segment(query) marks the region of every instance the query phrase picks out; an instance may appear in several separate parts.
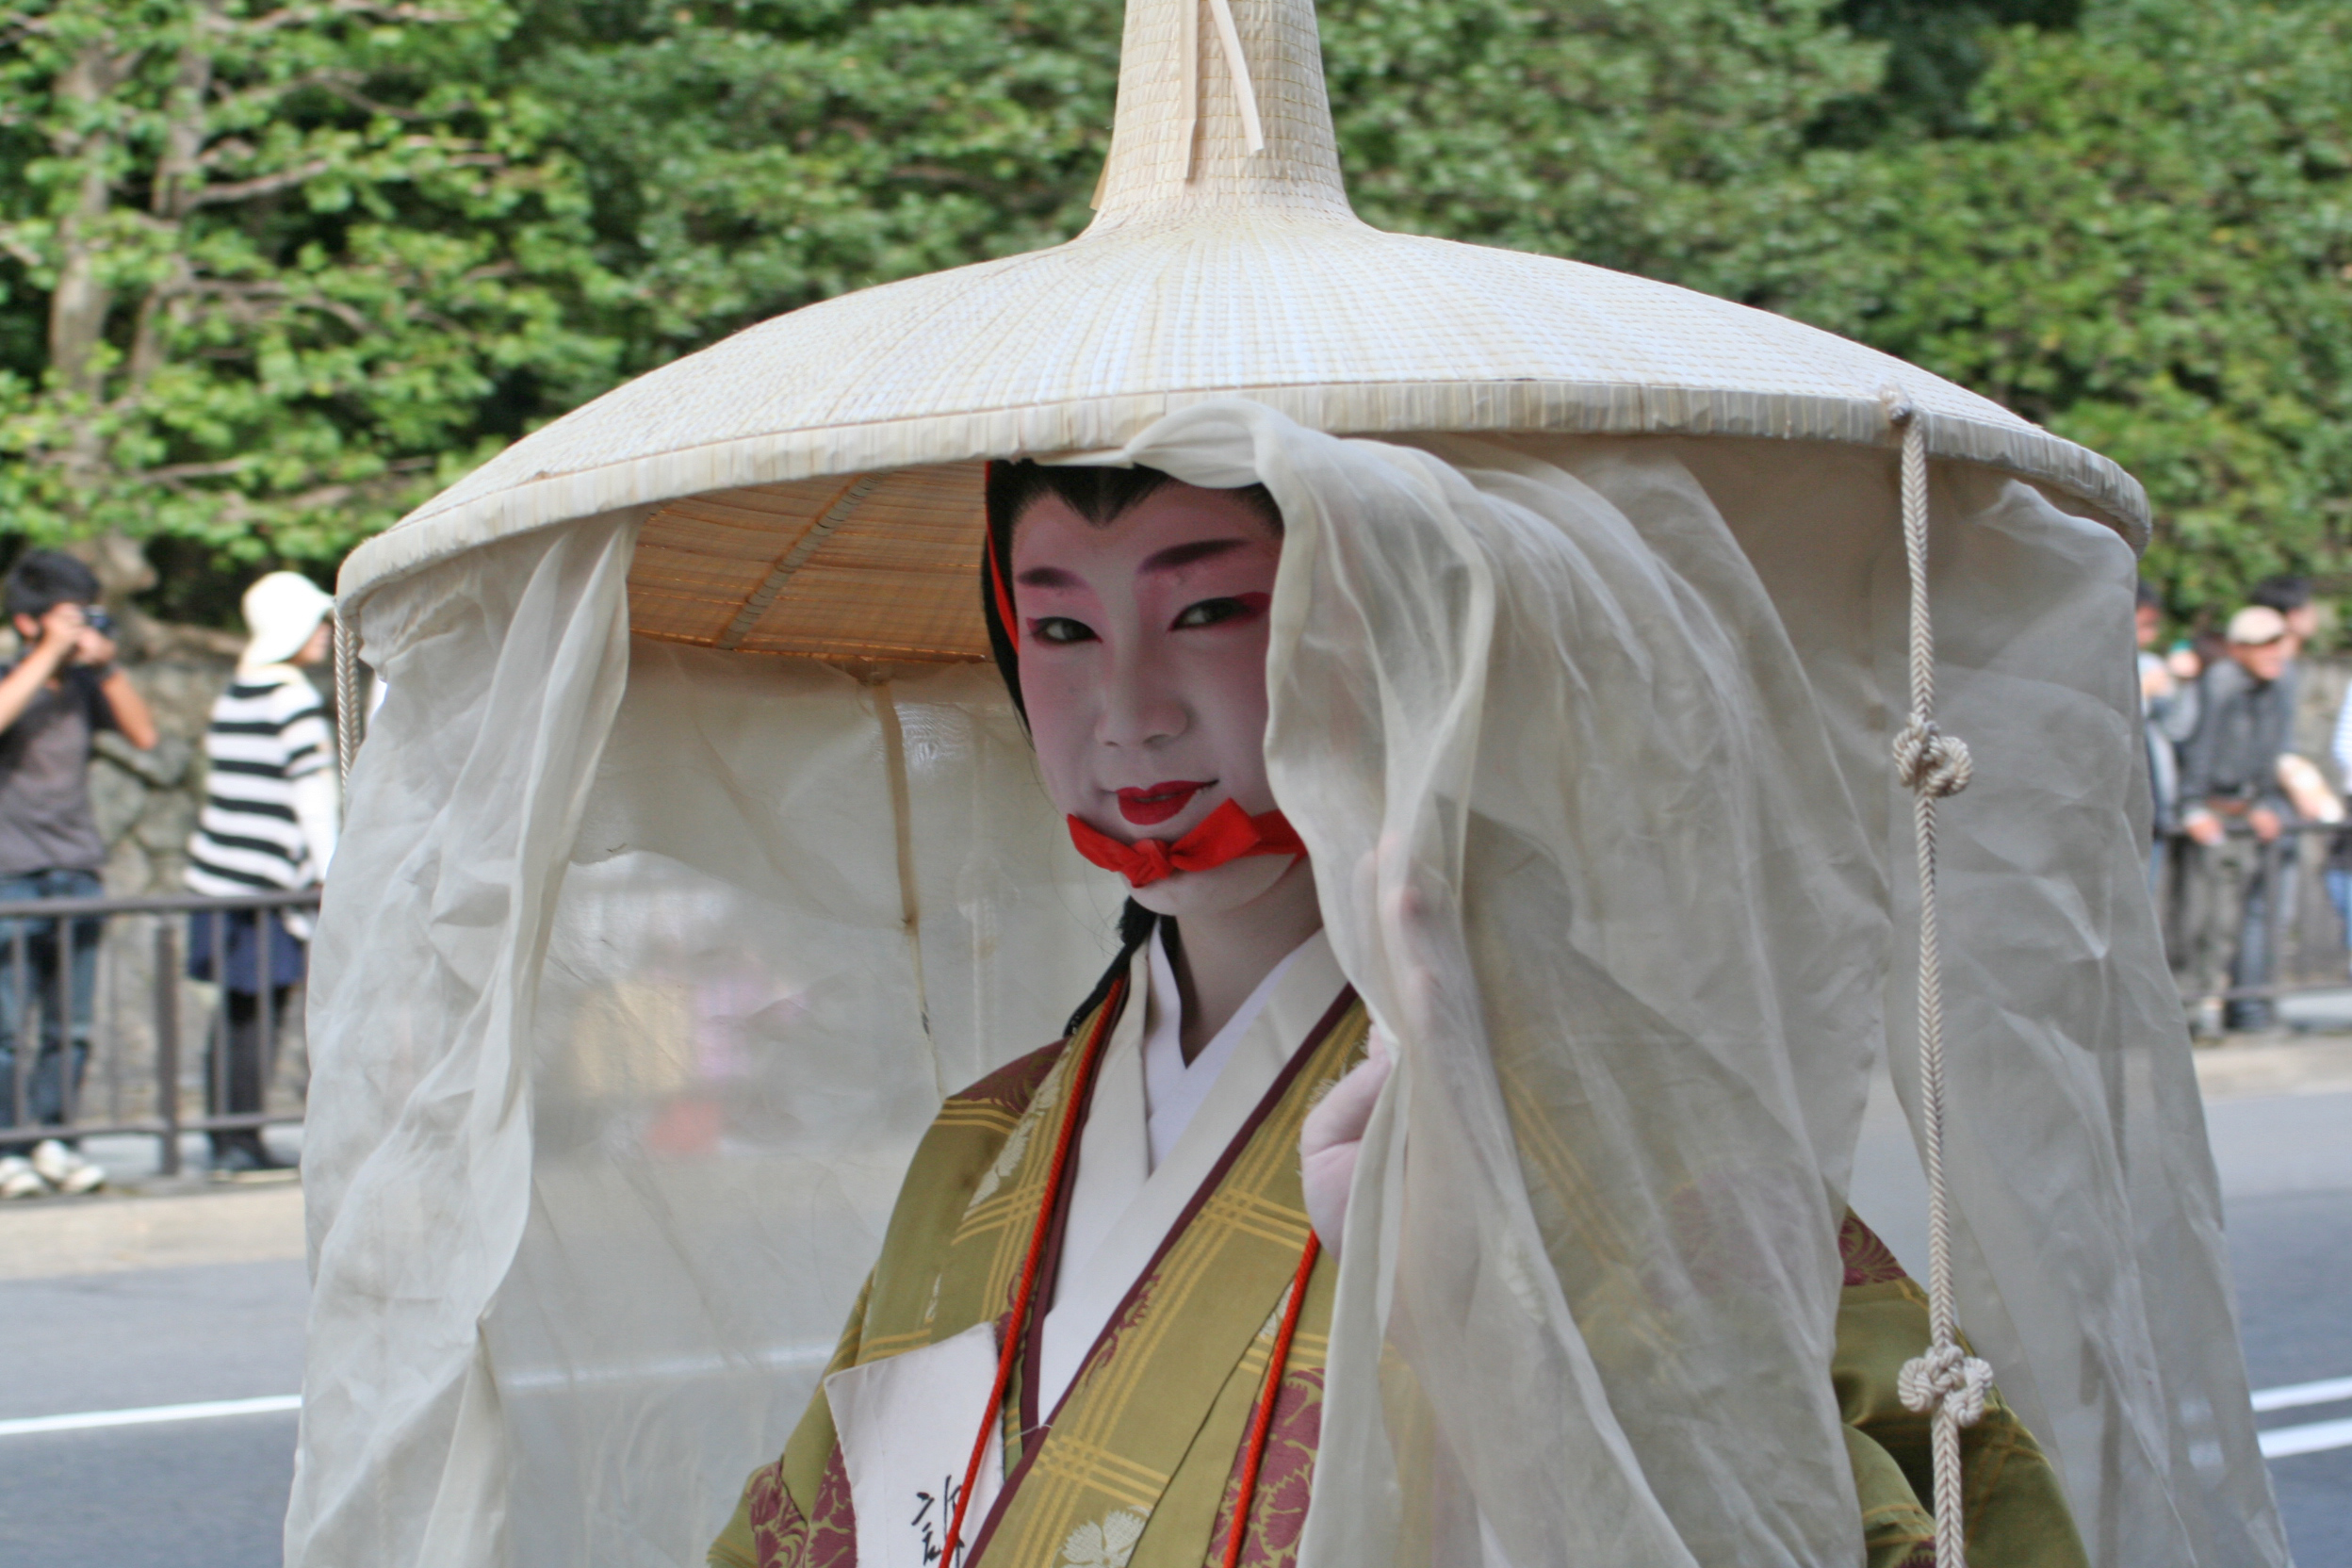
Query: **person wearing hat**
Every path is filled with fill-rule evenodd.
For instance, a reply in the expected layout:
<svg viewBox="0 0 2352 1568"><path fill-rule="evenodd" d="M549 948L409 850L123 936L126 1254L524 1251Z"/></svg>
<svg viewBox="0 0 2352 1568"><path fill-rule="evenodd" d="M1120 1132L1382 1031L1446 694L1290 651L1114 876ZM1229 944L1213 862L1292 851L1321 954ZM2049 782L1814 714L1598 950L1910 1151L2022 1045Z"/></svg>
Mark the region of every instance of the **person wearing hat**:
<svg viewBox="0 0 2352 1568"><path fill-rule="evenodd" d="M205 740L206 796L189 849L187 885L212 897L309 889L322 881L335 850L339 813L334 729L319 694L302 670L324 661L330 645L332 597L297 572L266 574L246 591L241 607L250 637L231 683L216 700ZM222 1023L208 1035L207 1107L212 1118L257 1116L263 1109L277 1026L292 989L304 976L309 922L298 913L251 910L192 915L188 965L190 975L221 986ZM235 1174L281 1168L255 1124L213 1130L210 1136L215 1171Z"/></svg>
<svg viewBox="0 0 2352 1568"><path fill-rule="evenodd" d="M93 739L100 729L113 728L139 750L153 749L158 737L148 707L117 664L109 620L98 607L101 585L86 563L57 550L33 550L22 556L7 578L6 607L19 639L20 657L0 670L0 901L99 897L107 850L95 824L87 782ZM36 1050L15 1037L27 1012L15 964L0 964L0 1127L24 1118L41 1124L68 1124L89 1053L102 920L86 917L69 923L42 920L0 922L0 955L21 930L41 1037ZM61 1138L0 1146L0 1197L31 1197L48 1189L84 1193L103 1184L106 1173Z"/></svg>
<svg viewBox="0 0 2352 1568"><path fill-rule="evenodd" d="M2288 623L2278 610L2253 604L2237 612L2227 625L2227 658L2214 662L2200 679L2198 727L2181 748L2180 777L2182 830L2197 847L2192 873L2192 970L2199 993L2210 1000L2226 990L2262 987L2269 981L2269 944L2246 919L2249 906L2267 907L2276 843L2292 811L2278 782L2278 760L2289 746L2292 718L2286 675L2292 652ZM2274 1010L2264 997L2229 997L2214 1019L2210 1002L2199 1006L2199 1027L2252 1030L2266 1027Z"/></svg>

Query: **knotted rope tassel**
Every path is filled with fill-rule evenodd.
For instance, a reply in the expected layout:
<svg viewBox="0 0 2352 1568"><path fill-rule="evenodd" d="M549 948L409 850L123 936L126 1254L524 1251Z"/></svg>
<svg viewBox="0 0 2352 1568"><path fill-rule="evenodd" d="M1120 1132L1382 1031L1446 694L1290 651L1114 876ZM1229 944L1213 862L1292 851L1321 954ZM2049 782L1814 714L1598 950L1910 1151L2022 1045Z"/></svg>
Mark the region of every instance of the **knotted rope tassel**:
<svg viewBox="0 0 2352 1568"><path fill-rule="evenodd" d="M1909 718L1893 745L1897 775L1913 792L1919 897L1919 1072L1930 1215L1929 1349L1902 1367L1897 1391L1907 1409L1932 1413L1933 1502L1937 1568L1966 1568L1960 1429L1982 1418L1993 1376L1988 1364L1967 1353L1959 1343L1951 1260L1949 1200L1943 1163L1944 1095L1942 1021L1935 845L1935 801L1967 788L1972 762L1966 743L1938 730L1934 720L1935 649L1927 580L1928 493L1925 416L1899 393L1888 393L1888 417L1902 431L1901 503L1909 587Z"/></svg>

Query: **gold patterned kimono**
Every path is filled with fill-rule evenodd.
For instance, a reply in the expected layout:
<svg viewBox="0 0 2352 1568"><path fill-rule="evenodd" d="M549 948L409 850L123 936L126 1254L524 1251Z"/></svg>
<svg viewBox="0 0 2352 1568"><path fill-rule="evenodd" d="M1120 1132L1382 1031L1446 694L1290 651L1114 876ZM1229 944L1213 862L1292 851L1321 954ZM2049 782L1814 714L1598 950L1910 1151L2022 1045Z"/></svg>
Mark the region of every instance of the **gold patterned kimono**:
<svg viewBox="0 0 2352 1568"><path fill-rule="evenodd" d="M1366 1011L1344 991L1276 1078L1094 1342L1057 1411L1039 1412L1035 1373L1048 1301L1041 1287L1003 1414L1004 1482L988 1517L966 1520L964 1562L979 1568L1201 1568L1222 1562L1250 1420L1309 1229L1298 1172L1299 1124L1318 1094L1363 1056ZM990 1320L1002 1337L1047 1182L1060 1107L1077 1054L1067 1039L1021 1059L947 1100L913 1159L876 1264L826 1372L931 1346ZM1868 1568L1933 1568L1928 1424L1896 1397L1897 1369L1928 1340L1924 1297L1875 1236L1849 1214L1839 1236L1846 1275L1831 1373L1862 1508ZM709 1560L717 1568L856 1568L856 1527L848 1475L826 1397L820 1389L779 1459L755 1472ZM1973 1568L2077 1568L2086 1560L2052 1473L2032 1437L1996 1396L1984 1419L1965 1434L1968 1533ZM1281 1386L1239 1560L1257 1568L1295 1561L1316 1450L1336 1263L1327 1251L1314 1269ZM1051 1282L1070 1186L1066 1183L1040 1282Z"/></svg>

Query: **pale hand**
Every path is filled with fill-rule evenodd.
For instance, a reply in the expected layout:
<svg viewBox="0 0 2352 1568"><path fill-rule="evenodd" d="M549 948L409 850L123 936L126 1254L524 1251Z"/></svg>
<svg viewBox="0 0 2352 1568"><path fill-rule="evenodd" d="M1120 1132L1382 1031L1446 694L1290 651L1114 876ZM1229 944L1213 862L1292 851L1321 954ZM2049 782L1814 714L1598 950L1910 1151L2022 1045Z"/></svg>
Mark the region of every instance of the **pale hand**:
<svg viewBox="0 0 2352 1568"><path fill-rule="evenodd" d="M2201 813L2188 819L2183 825L2183 831L2198 844L2208 846L2218 844L2224 837L2223 825L2218 818L2209 813Z"/></svg>
<svg viewBox="0 0 2352 1568"><path fill-rule="evenodd" d="M2257 808L2248 814L2248 820L2258 841L2264 843L2268 843L2278 839L2283 828L2283 824L2277 812L2265 808Z"/></svg>
<svg viewBox="0 0 2352 1568"><path fill-rule="evenodd" d="M1377 1026L1369 1037L1367 1058L1341 1079L1306 1116L1300 1136L1301 1177L1308 1215L1323 1248L1336 1257L1364 1135L1380 1094L1393 1069L1394 1052Z"/></svg>

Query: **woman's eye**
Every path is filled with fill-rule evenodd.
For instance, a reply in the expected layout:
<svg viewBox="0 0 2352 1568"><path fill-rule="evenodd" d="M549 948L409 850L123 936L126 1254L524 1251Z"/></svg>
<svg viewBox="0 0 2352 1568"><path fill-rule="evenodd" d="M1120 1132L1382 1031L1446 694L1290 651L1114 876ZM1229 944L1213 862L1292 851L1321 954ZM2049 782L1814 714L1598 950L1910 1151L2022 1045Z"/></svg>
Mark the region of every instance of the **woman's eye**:
<svg viewBox="0 0 2352 1568"><path fill-rule="evenodd" d="M1204 600L1187 607L1175 617L1171 629L1181 629L1206 627L1248 616L1264 608L1268 596L1253 594L1249 596L1220 597Z"/></svg>
<svg viewBox="0 0 2352 1568"><path fill-rule="evenodd" d="M1072 644L1096 639L1096 633L1082 622L1065 616L1045 616L1031 621L1031 631L1037 641L1049 644Z"/></svg>

